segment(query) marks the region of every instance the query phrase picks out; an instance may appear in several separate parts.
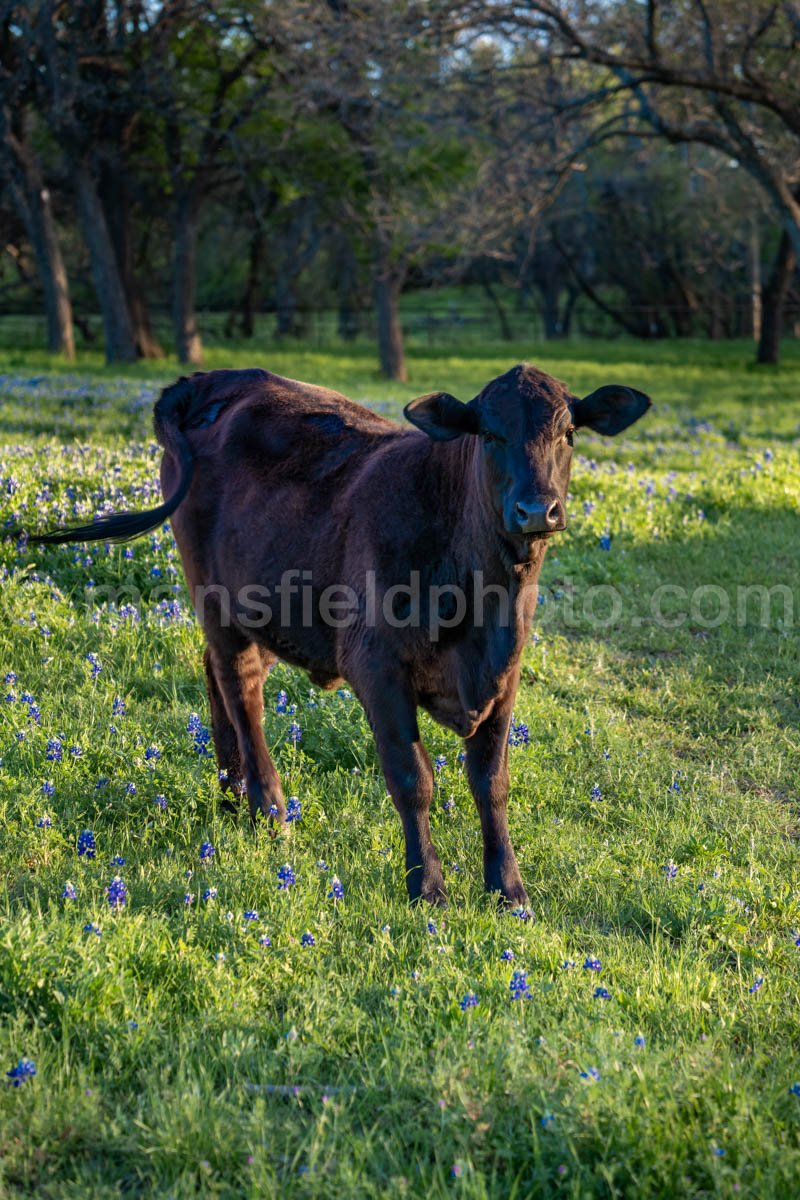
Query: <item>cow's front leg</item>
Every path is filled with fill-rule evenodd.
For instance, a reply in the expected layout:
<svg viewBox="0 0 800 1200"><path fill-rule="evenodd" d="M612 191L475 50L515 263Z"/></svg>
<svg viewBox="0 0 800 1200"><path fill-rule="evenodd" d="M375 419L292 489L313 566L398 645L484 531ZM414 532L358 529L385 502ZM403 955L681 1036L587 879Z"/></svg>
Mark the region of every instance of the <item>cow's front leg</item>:
<svg viewBox="0 0 800 1200"><path fill-rule="evenodd" d="M365 691L357 688L371 725L388 790L401 818L405 840L406 879L410 900L415 901L420 899L439 905L447 903L441 864L431 838L429 814L433 793L433 772L430 759L420 737L415 704L409 690L398 684L397 680L373 675Z"/></svg>
<svg viewBox="0 0 800 1200"><path fill-rule="evenodd" d="M508 738L516 686L514 679L513 686L496 701L491 713L465 742L467 774L470 788L480 816L484 850L484 878L487 891L500 894L504 901L511 906L527 906L528 900L508 831L507 804L509 785L508 762Z"/></svg>

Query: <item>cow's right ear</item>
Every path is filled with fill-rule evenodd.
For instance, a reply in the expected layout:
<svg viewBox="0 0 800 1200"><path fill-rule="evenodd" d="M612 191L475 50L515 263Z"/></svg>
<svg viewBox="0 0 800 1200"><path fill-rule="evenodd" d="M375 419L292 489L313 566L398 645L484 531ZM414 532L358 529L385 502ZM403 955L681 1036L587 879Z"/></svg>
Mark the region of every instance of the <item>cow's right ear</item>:
<svg viewBox="0 0 800 1200"><path fill-rule="evenodd" d="M438 441L450 440L466 434L478 434L480 419L476 410L446 392L435 392L412 400L404 409L404 416L433 440Z"/></svg>

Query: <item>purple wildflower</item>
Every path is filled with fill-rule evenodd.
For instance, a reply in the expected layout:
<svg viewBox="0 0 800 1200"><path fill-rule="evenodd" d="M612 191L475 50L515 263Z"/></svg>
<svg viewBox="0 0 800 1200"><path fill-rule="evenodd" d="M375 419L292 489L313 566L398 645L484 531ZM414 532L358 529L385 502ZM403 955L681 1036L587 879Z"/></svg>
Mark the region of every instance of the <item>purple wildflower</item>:
<svg viewBox="0 0 800 1200"><path fill-rule="evenodd" d="M113 909L119 909L125 907L128 902L128 895L126 886L121 877L115 876L109 885L106 889L108 904Z"/></svg>
<svg viewBox="0 0 800 1200"><path fill-rule="evenodd" d="M96 854L96 842L94 834L91 830L83 830L79 836L77 844L77 849L79 857L83 857L89 859L94 859Z"/></svg>
<svg viewBox="0 0 800 1200"><path fill-rule="evenodd" d="M338 876L334 875L331 880L331 889L328 894L328 898L337 901L344 898L344 891L343 886Z"/></svg>
<svg viewBox="0 0 800 1200"><path fill-rule="evenodd" d="M36 1075L36 1071L35 1064L30 1060L22 1057L16 1065L6 1072L10 1085L18 1089L27 1080Z"/></svg>
<svg viewBox="0 0 800 1200"><path fill-rule="evenodd" d="M279 868L277 873L277 877L279 881L279 890L287 890L296 883L296 875L293 867L288 863Z"/></svg>

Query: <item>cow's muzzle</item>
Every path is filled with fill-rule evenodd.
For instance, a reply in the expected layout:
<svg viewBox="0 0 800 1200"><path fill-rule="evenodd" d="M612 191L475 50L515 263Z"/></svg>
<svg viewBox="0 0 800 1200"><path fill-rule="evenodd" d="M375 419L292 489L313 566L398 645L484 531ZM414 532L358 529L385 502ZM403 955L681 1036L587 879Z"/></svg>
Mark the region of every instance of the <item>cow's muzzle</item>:
<svg viewBox="0 0 800 1200"><path fill-rule="evenodd" d="M521 536L532 536L556 532L566 528L566 515L564 503L557 497L547 497L532 502L518 501L514 503L507 525L508 532Z"/></svg>

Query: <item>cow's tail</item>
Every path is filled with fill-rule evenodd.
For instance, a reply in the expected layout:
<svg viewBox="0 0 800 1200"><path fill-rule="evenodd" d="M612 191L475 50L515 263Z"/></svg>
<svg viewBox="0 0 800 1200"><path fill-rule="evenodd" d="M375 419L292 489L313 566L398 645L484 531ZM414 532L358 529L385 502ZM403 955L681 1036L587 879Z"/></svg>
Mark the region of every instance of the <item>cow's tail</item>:
<svg viewBox="0 0 800 1200"><path fill-rule="evenodd" d="M194 473L194 460L190 444L180 424L193 384L192 379L183 379L163 390L156 405L154 415L156 434L161 445L176 458L179 467L178 486L174 493L158 507L142 512L121 513L102 517L85 525L56 530L46 533L27 536L28 542L49 545L76 543L103 540L121 542L133 539L158 527L176 510L188 493Z"/></svg>

